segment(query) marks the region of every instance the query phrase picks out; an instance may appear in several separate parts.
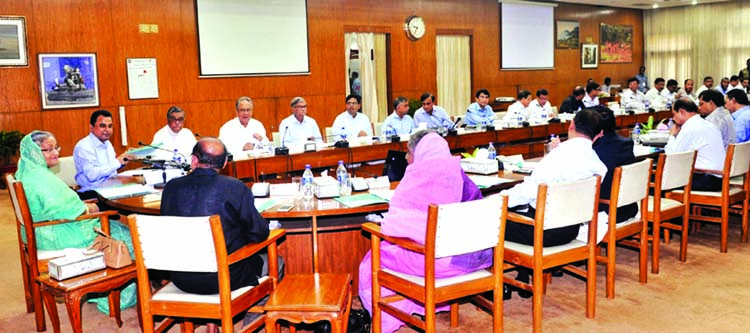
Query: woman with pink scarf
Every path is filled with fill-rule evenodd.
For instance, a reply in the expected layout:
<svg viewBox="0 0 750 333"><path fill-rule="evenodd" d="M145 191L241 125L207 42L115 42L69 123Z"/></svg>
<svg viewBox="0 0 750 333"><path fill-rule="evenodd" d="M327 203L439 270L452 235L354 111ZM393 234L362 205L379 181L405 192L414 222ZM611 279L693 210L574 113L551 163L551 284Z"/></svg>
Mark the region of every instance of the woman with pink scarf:
<svg viewBox="0 0 750 333"><path fill-rule="evenodd" d="M424 245L428 204L446 204L478 199L482 197L478 188L462 171L458 157L451 156L447 141L432 131L424 131L413 134L409 141L407 159L409 163L404 176L394 193L388 213L381 224L383 233L393 236L410 238ZM448 277L475 271L492 265L492 249L451 257L443 258L435 260L436 278ZM386 268L412 275L424 275L424 256L384 241L381 245L381 265ZM363 305L371 314L372 304L371 253L367 252L359 268L359 296ZM382 316L382 331L388 333L398 330L404 323L383 311ZM424 306L408 300L404 300L393 304L406 313L417 313L424 316ZM382 297L393 295L392 291L384 288L381 292ZM448 310L447 306L439 307L437 312Z"/></svg>

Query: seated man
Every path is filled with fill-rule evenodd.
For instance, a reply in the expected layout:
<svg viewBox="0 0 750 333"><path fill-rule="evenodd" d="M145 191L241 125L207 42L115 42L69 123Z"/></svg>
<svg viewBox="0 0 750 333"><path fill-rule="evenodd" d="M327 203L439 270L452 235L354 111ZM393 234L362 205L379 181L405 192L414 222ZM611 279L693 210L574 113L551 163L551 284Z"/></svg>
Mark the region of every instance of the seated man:
<svg viewBox="0 0 750 333"><path fill-rule="evenodd" d="M727 103L726 101L727 108L731 113L733 120L734 128L736 132L736 142L739 143L750 141L750 108L748 105L748 97L743 91L737 90L733 90L728 93L726 97Z"/></svg>
<svg viewBox="0 0 750 333"><path fill-rule="evenodd" d="M86 137L82 138L75 146L73 155L76 168L75 180L80 187L78 191L79 196L83 199L90 199L98 197L93 190L101 185L108 179L117 175L117 170L127 164L131 156L125 153L118 156L115 153L113 146L109 140L113 132L113 123L111 114L108 110L103 109L93 112L90 118L90 134Z"/></svg>
<svg viewBox="0 0 750 333"><path fill-rule="evenodd" d="M235 102L236 117L228 121L220 128L219 135L219 139L226 145L229 152L235 155L237 155L244 151L252 150L257 146L269 144L265 128L261 122L253 118L254 108L254 103L250 97L242 96Z"/></svg>
<svg viewBox="0 0 750 333"><path fill-rule="evenodd" d="M665 108L668 101L671 101L671 95L667 89L665 89L665 80L659 76L654 82L654 87L649 90L645 95L645 99L649 101L650 106L657 110L660 110Z"/></svg>
<svg viewBox="0 0 750 333"><path fill-rule="evenodd" d="M467 109L467 112L464 121L466 125L490 125L494 123L495 116L492 108L489 105L490 92L486 89L482 88L475 93L475 102L470 105Z"/></svg>
<svg viewBox="0 0 750 333"><path fill-rule="evenodd" d="M315 142L322 145L322 139L319 128L316 122L313 118L306 116L308 104L303 97L294 97L290 104L292 114L286 118L282 120L279 126L279 132L282 142L282 146L302 146L308 142Z"/></svg>
<svg viewBox="0 0 750 333"><path fill-rule="evenodd" d="M714 125L698 115L698 107L690 100L684 98L676 101L673 107L673 119L675 123L670 130L670 136L665 149L665 153L683 152L696 150L697 154L692 179L692 191L721 191L722 182L721 175L705 173L709 172L722 172L726 152L724 148L721 135Z"/></svg>
<svg viewBox="0 0 750 333"><path fill-rule="evenodd" d="M422 123L425 123L428 129L435 129L439 128L452 129L454 125L445 111L442 107L435 105L436 99L434 95L430 93L424 93L421 97L422 107L415 112L414 117L414 121L417 126Z"/></svg>
<svg viewBox="0 0 750 333"><path fill-rule="evenodd" d="M565 99L561 105L558 113L574 113L584 108L584 105L582 101L585 95L585 91L582 87L578 86L573 90L573 94Z"/></svg>
<svg viewBox="0 0 750 333"><path fill-rule="evenodd" d="M643 109L644 94L638 90L638 80L634 77L627 80L628 88L624 90L621 96L621 104L623 109L632 110L636 110Z"/></svg>
<svg viewBox="0 0 750 333"><path fill-rule="evenodd" d="M739 76L735 75L732 75L730 78L729 87L728 85L728 90L732 90L737 89L743 90L743 87L741 83L740 82Z"/></svg>
<svg viewBox="0 0 750 333"><path fill-rule="evenodd" d="M691 79L686 79L684 82L684 87L679 90L674 99L684 98L688 98L689 99L697 104L698 104L698 94L697 96L694 90L694 81Z"/></svg>
<svg viewBox="0 0 750 333"><path fill-rule="evenodd" d="M713 90L705 90L699 97L699 102L698 106L700 115L706 120L712 123L721 133L724 148L727 148L728 145L736 142L736 133L732 117L729 112L724 107L725 103L725 99L720 92Z"/></svg>
<svg viewBox="0 0 750 333"><path fill-rule="evenodd" d="M585 107L591 107L595 106L600 105L598 95L600 92L600 85L594 81L587 83L585 90L586 90L586 94L584 96L582 101Z"/></svg>
<svg viewBox="0 0 750 333"><path fill-rule="evenodd" d="M333 128L334 140L338 141L346 138L367 137L372 137L372 126L368 117L363 113L359 112L361 104L361 98L359 95L351 94L346 99L346 110L336 117L332 126Z"/></svg>
<svg viewBox="0 0 750 333"><path fill-rule="evenodd" d="M611 77L605 77L603 84L600 88L600 91L604 93L610 94L610 88L612 80Z"/></svg>
<svg viewBox="0 0 750 333"><path fill-rule="evenodd" d="M168 160L172 160L176 156L180 158L180 162L188 163L187 157L191 155L192 149L196 142L195 136L190 129L184 128L186 113L180 108L176 106L171 106L167 112L167 124L154 134L151 145L159 145L161 150L158 149L153 152L155 159Z"/></svg>
<svg viewBox="0 0 750 333"><path fill-rule="evenodd" d="M404 135L409 134L415 129L415 125L412 117L407 114L409 109L408 104L408 100L404 97L400 96L395 98L393 102L394 111L390 114L382 124L382 133L389 133L399 135Z"/></svg>
<svg viewBox="0 0 750 333"><path fill-rule="evenodd" d="M712 89L713 85L713 78L710 76L706 76L705 78L704 76L703 84L695 91L696 96L700 95L701 92L705 90Z"/></svg>
<svg viewBox="0 0 750 333"><path fill-rule="evenodd" d="M520 90L517 95L517 101L509 107L503 119L503 122L524 122L529 120L531 112L531 110L529 107L531 103L531 93L527 90Z"/></svg>
<svg viewBox="0 0 750 333"><path fill-rule="evenodd" d="M729 91L729 78L727 77L723 77L720 82L720 85L714 88L716 90L720 92L724 95Z"/></svg>
<svg viewBox="0 0 750 333"><path fill-rule="evenodd" d="M530 119L540 119L544 117L541 115L546 115L547 118L551 118L555 117L551 104L549 101L549 92L545 89L538 89L536 93L537 98L531 102L530 107Z"/></svg>
<svg viewBox="0 0 750 333"><path fill-rule="evenodd" d="M666 92L664 95L667 100L667 104L671 106L674 102L676 98L675 97L677 93L679 87L678 86L678 82L674 79L670 79L667 81L666 88Z"/></svg>

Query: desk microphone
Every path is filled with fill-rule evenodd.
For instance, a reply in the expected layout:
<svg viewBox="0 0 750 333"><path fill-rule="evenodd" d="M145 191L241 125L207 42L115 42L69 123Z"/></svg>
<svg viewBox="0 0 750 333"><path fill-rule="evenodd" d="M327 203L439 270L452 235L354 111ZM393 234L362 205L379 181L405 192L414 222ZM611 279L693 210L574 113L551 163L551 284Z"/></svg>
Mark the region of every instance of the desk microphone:
<svg viewBox="0 0 750 333"><path fill-rule="evenodd" d="M345 131L345 127L341 127L342 133L343 134L339 135L342 138L334 143L334 147L337 148L347 148L349 147L349 143L346 139L346 135L347 134L343 133Z"/></svg>
<svg viewBox="0 0 750 333"><path fill-rule="evenodd" d="M289 154L289 150L285 145L285 137L288 131L288 124L285 128L284 133L282 137L281 143L281 147L279 147L275 148L275 155L287 155Z"/></svg>
<svg viewBox="0 0 750 333"><path fill-rule="evenodd" d="M158 150L169 152L173 154L176 154L183 160L179 162L178 161L152 160L151 161L150 157L146 160L141 161L144 164L149 165L154 168L159 169L173 168L182 169L185 171L190 171L191 165L187 162L187 158L177 150L173 151L157 146L152 145L143 143L139 141L138 144L140 146L144 146L152 148Z"/></svg>
<svg viewBox="0 0 750 333"><path fill-rule="evenodd" d="M200 139L202 136L198 133L194 133L194 135L195 137Z"/></svg>

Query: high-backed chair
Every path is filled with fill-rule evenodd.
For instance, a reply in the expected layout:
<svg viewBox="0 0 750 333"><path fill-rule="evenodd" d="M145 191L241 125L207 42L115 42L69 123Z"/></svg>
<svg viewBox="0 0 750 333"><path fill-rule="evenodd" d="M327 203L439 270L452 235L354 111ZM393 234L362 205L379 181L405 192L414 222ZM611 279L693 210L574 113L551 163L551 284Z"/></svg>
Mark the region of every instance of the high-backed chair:
<svg viewBox="0 0 750 333"><path fill-rule="evenodd" d="M49 169L62 180L67 185L72 188L77 188L78 185L75 179L76 169L74 162L73 156L68 156L64 157L59 157L59 163L54 167Z"/></svg>
<svg viewBox="0 0 750 333"><path fill-rule="evenodd" d="M689 220L689 205L684 203L689 202L692 176L696 155L696 151L689 151L680 153L660 154L658 160L655 175L655 181L651 185L654 191L649 197L646 215L648 221L652 223L652 273L659 274L660 252L660 236L662 228L666 229L665 238L670 230L680 231L680 250L678 256L680 261L686 262ZM676 190L683 190L678 198L666 198L666 194ZM672 222L678 218L682 218L680 224Z"/></svg>
<svg viewBox="0 0 750 333"><path fill-rule="evenodd" d="M544 291L544 270L563 265L563 269L586 280L587 287L586 296L586 317L591 318L595 317L596 275L596 246L598 201L601 177L597 176L573 182L550 184L540 184L538 188L536 214L534 219L512 212L508 213L508 223L522 223L534 226L534 245L530 246L508 241L505 242L505 260L515 266L525 267L533 271L532 284L524 283L509 277L504 277L504 283L532 292L533 332L542 332L542 299ZM580 224L588 221L588 238L586 242L574 240L567 244L551 247L543 247L543 234L544 230ZM584 260L587 262L585 270L571 264Z"/></svg>
<svg viewBox="0 0 750 333"><path fill-rule="evenodd" d="M605 263L607 268L606 285L606 292L607 298L615 298L615 279L616 247L618 243L639 249L639 283L647 283L647 247L648 249L646 211L652 159L646 159L637 163L618 167L614 170L610 200L600 200L600 202L609 204L608 219L608 230L603 242L607 242L606 251L606 256L598 256L597 260ZM633 203L640 203L640 214L626 221L617 224L617 208ZM637 240L631 239L637 235Z"/></svg>
<svg viewBox="0 0 750 333"><path fill-rule="evenodd" d="M373 123L373 127L374 131L372 132L376 135L374 136L381 137L382 135L382 122L375 122L377 123Z"/></svg>
<svg viewBox="0 0 750 333"><path fill-rule="evenodd" d="M249 308L272 292L278 281L277 242L286 232L282 229L273 230L265 241L247 245L230 254L227 253L224 235L219 216L193 217L130 215L128 219L135 252L138 283L143 286L149 286L148 269L172 271L197 272L213 272L218 274L219 293L214 295L200 295L187 293L180 290L171 282L153 292L147 287L139 289L139 299L144 332L165 331L174 321L174 317L185 318L184 325L188 333L193 331L192 318L220 319L223 332L233 332L233 317ZM264 249L268 249L269 276L260 277L258 286L247 286L232 291L230 287L229 266ZM253 331L262 326L264 320L257 320L248 325L244 331ZM158 328L154 327L154 316L168 316Z"/></svg>
<svg viewBox="0 0 750 333"><path fill-rule="evenodd" d="M280 133L278 132L272 132L272 141L274 146L279 147L281 146L281 142Z"/></svg>
<svg viewBox="0 0 750 333"><path fill-rule="evenodd" d="M50 260L64 255L63 250L38 250L36 242L36 228L66 223L74 223L78 221L99 218L103 231L108 234L110 230L108 216L117 213L113 211L108 211L82 215L74 220L33 221L22 183L7 173L6 179L10 196L15 213L17 224L17 233L22 275L27 312L34 312L37 331L41 332L46 330L46 326L44 314L42 292L40 284L56 284L46 273L48 269L48 264ZM75 304L69 304L69 313L74 330L76 329L76 319L80 326L80 302L76 313L70 310L75 310ZM48 302L48 308L55 332L60 331L56 309ZM116 316L120 326L119 308L111 307L111 315ZM101 278L90 279L88 286L94 283L103 282ZM119 300L119 295L110 295L112 300Z"/></svg>
<svg viewBox="0 0 750 333"><path fill-rule="evenodd" d="M333 128L331 127L325 127L325 140L323 141L330 142L334 142L336 141L334 137Z"/></svg>
<svg viewBox="0 0 750 333"><path fill-rule="evenodd" d="M740 213L742 217L742 231L741 242L748 242L748 192L749 188L747 174L750 167L750 142L736 144L729 144L723 169L720 173L722 177L722 188L720 192L698 191L691 191L689 200L690 204L698 206L689 217L693 220L721 224L721 231L720 252L725 253L728 248L728 225L730 206L741 203ZM720 210L721 218L702 215L702 207L714 208ZM745 176L744 187L736 187L730 185L731 177ZM667 196L678 200L681 195L680 191L675 191ZM712 170L695 170L710 173Z"/></svg>
<svg viewBox="0 0 750 333"><path fill-rule="evenodd" d="M451 302L451 326L456 327L458 323L458 303L450 301L473 295L476 303L493 313L493 332L502 332L503 312L502 290L503 268L503 248L507 207L507 196L491 196L484 199L459 203L439 205L431 204L428 209L425 244L421 244L409 239L390 236L382 233L380 226L372 223L363 224L363 230L371 234L372 252L372 285L373 333L381 332L381 310L386 312L411 325L430 333L435 332L435 316L436 304ZM435 259L468 253L493 248L493 267L486 269L481 269L467 274L444 278L435 278ZM425 271L423 276L409 275L380 266L380 246L381 240L397 245L403 248L423 254L425 258ZM425 322L395 308L391 303L404 299L404 296L423 304L425 308ZM495 291L492 304L477 295L487 291ZM381 298L381 286L394 291L397 295ZM472 220L472 227L467 229L465 221Z"/></svg>

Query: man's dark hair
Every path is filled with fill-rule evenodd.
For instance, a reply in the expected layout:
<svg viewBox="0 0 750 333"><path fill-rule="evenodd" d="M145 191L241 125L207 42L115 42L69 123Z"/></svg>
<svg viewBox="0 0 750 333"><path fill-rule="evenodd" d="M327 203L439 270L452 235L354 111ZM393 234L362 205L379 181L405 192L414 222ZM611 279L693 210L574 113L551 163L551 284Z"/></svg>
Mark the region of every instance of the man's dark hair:
<svg viewBox="0 0 750 333"><path fill-rule="evenodd" d="M627 82L628 86L631 82L639 82L637 78L636 77L632 77L628 79Z"/></svg>
<svg viewBox="0 0 750 333"><path fill-rule="evenodd" d="M602 105L592 106L586 109L591 109L597 112L601 116L602 120L602 128L605 134L612 133L616 132L616 123L615 116L613 111L607 107Z"/></svg>
<svg viewBox="0 0 750 333"><path fill-rule="evenodd" d="M359 76L358 72L354 71L356 72L352 72L352 79L358 78Z"/></svg>
<svg viewBox="0 0 750 333"><path fill-rule="evenodd" d="M739 76L735 75L733 75L730 77L730 81L737 81L739 80Z"/></svg>
<svg viewBox="0 0 750 333"><path fill-rule="evenodd" d="M680 111L678 110L682 109L688 112L694 113L698 112L698 108L696 104L692 101L686 98L683 98L676 100L672 108L676 111Z"/></svg>
<svg viewBox="0 0 750 333"><path fill-rule="evenodd" d="M226 147L222 141L217 138L213 137L202 137L195 145L193 148L192 155L197 156L198 162L211 168L221 169L223 167L227 157L227 152ZM209 143L219 142L222 148L222 152L217 155L213 155L206 151L206 147Z"/></svg>
<svg viewBox="0 0 750 333"><path fill-rule="evenodd" d="M669 87L674 87L678 85L678 81L674 79L670 79L669 81L668 79L666 86Z"/></svg>
<svg viewBox="0 0 750 333"><path fill-rule="evenodd" d="M489 98L490 94L489 92L486 88L482 88L478 90L477 91L475 94L476 99L477 98L483 93L487 95Z"/></svg>
<svg viewBox="0 0 750 333"><path fill-rule="evenodd" d="M107 110L105 109L101 109L93 112L90 118L90 125L95 125L97 120L99 116L102 116L106 118L112 118L112 114Z"/></svg>
<svg viewBox="0 0 750 333"><path fill-rule="evenodd" d="M583 96L585 94L585 90L582 88L579 87L573 90L573 96L579 97L577 96Z"/></svg>
<svg viewBox="0 0 750 333"><path fill-rule="evenodd" d="M582 110L575 115L574 120L575 128L576 132L584 135L592 139L602 131L603 127L603 121L601 115L592 108L588 108Z"/></svg>
<svg viewBox="0 0 750 333"><path fill-rule="evenodd" d="M743 105L748 105L748 98L746 94L743 90L739 89L734 89L727 92L727 99L734 99L736 103Z"/></svg>
<svg viewBox="0 0 750 333"><path fill-rule="evenodd" d="M396 110L401 103L408 103L408 99L402 96L398 96L400 97L395 98L393 102L393 107L394 111Z"/></svg>
<svg viewBox="0 0 750 333"><path fill-rule="evenodd" d="M639 68L639 72L640 70L644 70L647 68L644 66L640 66Z"/></svg>
<svg viewBox="0 0 750 333"><path fill-rule="evenodd" d="M547 90L543 88L536 91L536 95L537 97L542 96L547 96L549 95L548 90Z"/></svg>
<svg viewBox="0 0 750 333"><path fill-rule="evenodd" d="M517 99L519 100L527 98L530 96L531 96L531 92L527 90L522 90L517 93Z"/></svg>
<svg viewBox="0 0 750 333"><path fill-rule="evenodd" d="M361 104L361 96L354 94L350 94L346 97L345 102L348 102L349 99L354 98L356 99L358 104Z"/></svg>
<svg viewBox="0 0 750 333"><path fill-rule="evenodd" d="M694 80L687 78L689 79L685 79L684 81L684 85L686 85L688 81L692 81Z"/></svg>
<svg viewBox="0 0 750 333"><path fill-rule="evenodd" d="M712 89L707 89L709 90L705 90L698 95L699 99L704 102L713 102L717 107L721 107L725 105L724 95L720 92L716 90Z"/></svg>
<svg viewBox="0 0 750 333"><path fill-rule="evenodd" d="M611 83L612 79L609 77L605 77L604 82L603 80L604 84L605 85L609 86Z"/></svg>
<svg viewBox="0 0 750 333"><path fill-rule="evenodd" d="M659 77L655 79L654 84L655 85L660 83L664 83L666 79Z"/></svg>
<svg viewBox="0 0 750 333"><path fill-rule="evenodd" d="M428 92L426 92L421 95L420 100L422 102L424 102L426 99L431 98L432 102L435 103L436 103L436 97L432 94Z"/></svg>
<svg viewBox="0 0 750 333"><path fill-rule="evenodd" d="M707 77L704 77L703 81L704 83L709 80L713 80L714 79L710 76L705 76Z"/></svg>
<svg viewBox="0 0 750 333"><path fill-rule="evenodd" d="M599 88L601 86L597 83L592 81L592 82L587 83L585 90L587 94L594 90Z"/></svg>
<svg viewBox="0 0 750 333"><path fill-rule="evenodd" d="M167 114L167 118L171 117L173 113L182 113L184 112L180 107L176 106L172 106L168 109Z"/></svg>

